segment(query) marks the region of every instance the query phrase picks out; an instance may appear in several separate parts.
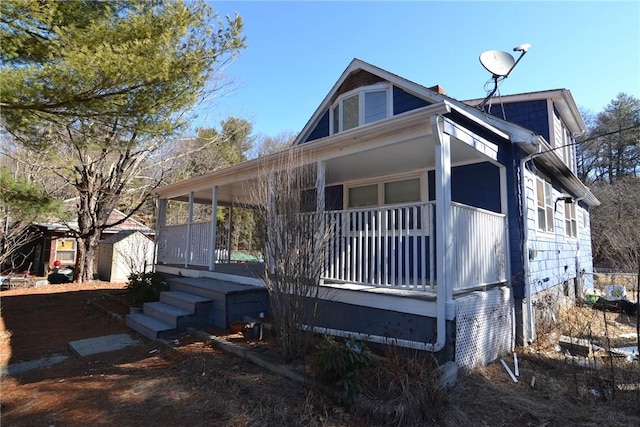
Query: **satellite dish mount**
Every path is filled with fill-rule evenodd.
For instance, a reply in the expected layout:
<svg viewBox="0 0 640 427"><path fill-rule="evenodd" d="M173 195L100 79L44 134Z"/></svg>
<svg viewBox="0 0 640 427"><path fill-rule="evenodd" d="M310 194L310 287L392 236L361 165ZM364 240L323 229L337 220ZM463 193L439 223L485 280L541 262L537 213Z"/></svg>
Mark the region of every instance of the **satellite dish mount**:
<svg viewBox="0 0 640 427"><path fill-rule="evenodd" d="M509 53L503 51L493 50L484 52L480 55L479 59L484 68L488 70L492 75L494 86L487 96L478 106L480 108L484 107L494 95L497 91L500 83L508 76L523 57L527 53L531 46L530 44L523 44L516 46L513 50L521 53L517 60Z"/></svg>

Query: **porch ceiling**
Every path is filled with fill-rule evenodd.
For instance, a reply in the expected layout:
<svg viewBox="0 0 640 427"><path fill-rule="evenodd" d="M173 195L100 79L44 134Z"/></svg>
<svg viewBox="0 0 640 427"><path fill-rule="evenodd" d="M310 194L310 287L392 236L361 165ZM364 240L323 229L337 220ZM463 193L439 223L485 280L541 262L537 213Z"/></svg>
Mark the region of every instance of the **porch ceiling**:
<svg viewBox="0 0 640 427"><path fill-rule="evenodd" d="M435 169L435 145L433 135L425 135L420 137L414 137L394 144L325 159L326 169L325 181L327 185L335 185L355 181L374 179L379 177L407 173L418 170L426 170ZM248 203L259 178L254 178L246 180L220 185L218 196L219 204ZM451 137L451 153L452 165L474 163L486 160L477 150L467 144ZM195 202L210 204L212 199L212 189L194 191ZM188 194L173 200L188 201Z"/></svg>

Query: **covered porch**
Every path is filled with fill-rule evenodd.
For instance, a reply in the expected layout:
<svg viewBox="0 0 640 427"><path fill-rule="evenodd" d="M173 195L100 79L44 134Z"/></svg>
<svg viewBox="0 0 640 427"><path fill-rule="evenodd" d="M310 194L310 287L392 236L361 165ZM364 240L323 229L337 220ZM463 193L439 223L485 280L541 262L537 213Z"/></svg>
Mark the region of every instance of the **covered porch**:
<svg viewBox="0 0 640 427"><path fill-rule="evenodd" d="M461 125L459 121L472 122L473 117L458 117L464 114L445 101L368 125L292 148L304 159L303 167L311 170L315 177L315 187L308 192L315 201L315 212L323 217L324 228L329 231L325 252L325 266L321 279L332 286L374 288L435 294L439 287L445 300L452 300L454 293L479 289L506 282L509 275L509 256L507 226L506 170L499 160L498 145L486 139L487 133L496 133L496 138L509 139L507 135L485 124ZM253 160L222 170L166 186L158 190L159 202L157 252L157 270L198 277L232 276L259 279L263 271L255 262L243 263L233 259L230 231L234 225L233 206L251 207L251 188L276 170L287 152ZM167 209L169 202L186 204L186 220L182 223L167 223ZM388 192L400 191L405 183L419 189L411 201L403 201L402 194L392 202ZM373 189L378 192L378 202L358 206L356 191ZM227 230L221 233L216 214L221 206L229 209ZM193 220L198 205L208 207L209 219ZM257 256L263 265L269 261Z"/></svg>

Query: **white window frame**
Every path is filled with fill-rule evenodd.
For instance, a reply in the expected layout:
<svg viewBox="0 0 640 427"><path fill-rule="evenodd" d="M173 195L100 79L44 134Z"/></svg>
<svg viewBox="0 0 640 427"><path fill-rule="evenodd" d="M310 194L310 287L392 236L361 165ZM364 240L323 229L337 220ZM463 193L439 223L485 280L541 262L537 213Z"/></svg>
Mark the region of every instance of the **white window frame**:
<svg viewBox="0 0 640 427"><path fill-rule="evenodd" d="M565 236L572 238L577 238L578 232L578 228L576 210L577 210L576 203L565 203L564 209L565 225Z"/></svg>
<svg viewBox="0 0 640 427"><path fill-rule="evenodd" d="M394 206L391 204L385 204L385 184L402 181L407 181L415 179L420 179L420 200L413 202L402 203L402 204L413 203L420 203L428 200L427 174L423 172L420 173L415 173L380 177L373 179L364 180L351 182L344 185L344 196L343 205L348 209L357 209L384 206ZM357 207L350 207L349 192L350 188L364 187L364 186L377 185L378 192L377 204Z"/></svg>
<svg viewBox="0 0 640 427"><path fill-rule="evenodd" d="M554 230L554 213L553 190L552 185L547 181L536 176L536 197L535 201L536 205L536 222L538 231L552 233ZM544 224L541 220L541 211L544 212ZM540 186L542 186L543 194L540 194Z"/></svg>
<svg viewBox="0 0 640 427"><path fill-rule="evenodd" d="M389 207L409 205L413 203L425 203L428 199L427 173L411 174L382 177L380 177L375 180L369 180L350 183L345 185L344 198L344 205L347 210L369 209L381 207ZM419 190L419 200L396 204L387 204L385 200L385 184L403 181L415 180L419 180L420 189ZM364 206L351 207L349 197L350 189L355 188L368 186L377 185L377 204ZM425 221L423 226L426 227L424 231L425 235L429 235L429 227L430 221L429 212L427 209ZM411 231L416 231L415 224L410 227ZM391 227L387 229L391 232Z"/></svg>
<svg viewBox="0 0 640 427"><path fill-rule="evenodd" d="M393 110L392 87L391 83L381 83L373 85L366 86L355 89L340 95L331 106L329 110L330 135L336 134L344 131L344 101L358 95L359 108L358 113L358 125L354 127L359 127L370 123L365 123L365 94L372 92L379 92L384 91L386 94L386 107L387 113L385 118L393 116ZM335 112L337 108L338 114L338 131L335 130ZM382 119L369 122L374 123Z"/></svg>

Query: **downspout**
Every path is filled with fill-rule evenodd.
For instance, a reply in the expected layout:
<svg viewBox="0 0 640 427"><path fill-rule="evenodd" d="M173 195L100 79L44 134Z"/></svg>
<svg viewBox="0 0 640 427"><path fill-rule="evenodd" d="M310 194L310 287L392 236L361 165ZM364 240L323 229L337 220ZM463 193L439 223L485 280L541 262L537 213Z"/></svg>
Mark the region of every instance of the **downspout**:
<svg viewBox="0 0 640 427"><path fill-rule="evenodd" d="M538 151L521 159L520 164L521 198L521 204L523 212L523 273L525 288L525 297L527 301L527 322L529 326L529 336L527 340L529 344L533 341L534 324L533 315L533 308L531 294L531 287L528 244L528 210L526 193L525 174L525 164L532 159L542 151L542 146L538 140L531 142L537 146Z"/></svg>

